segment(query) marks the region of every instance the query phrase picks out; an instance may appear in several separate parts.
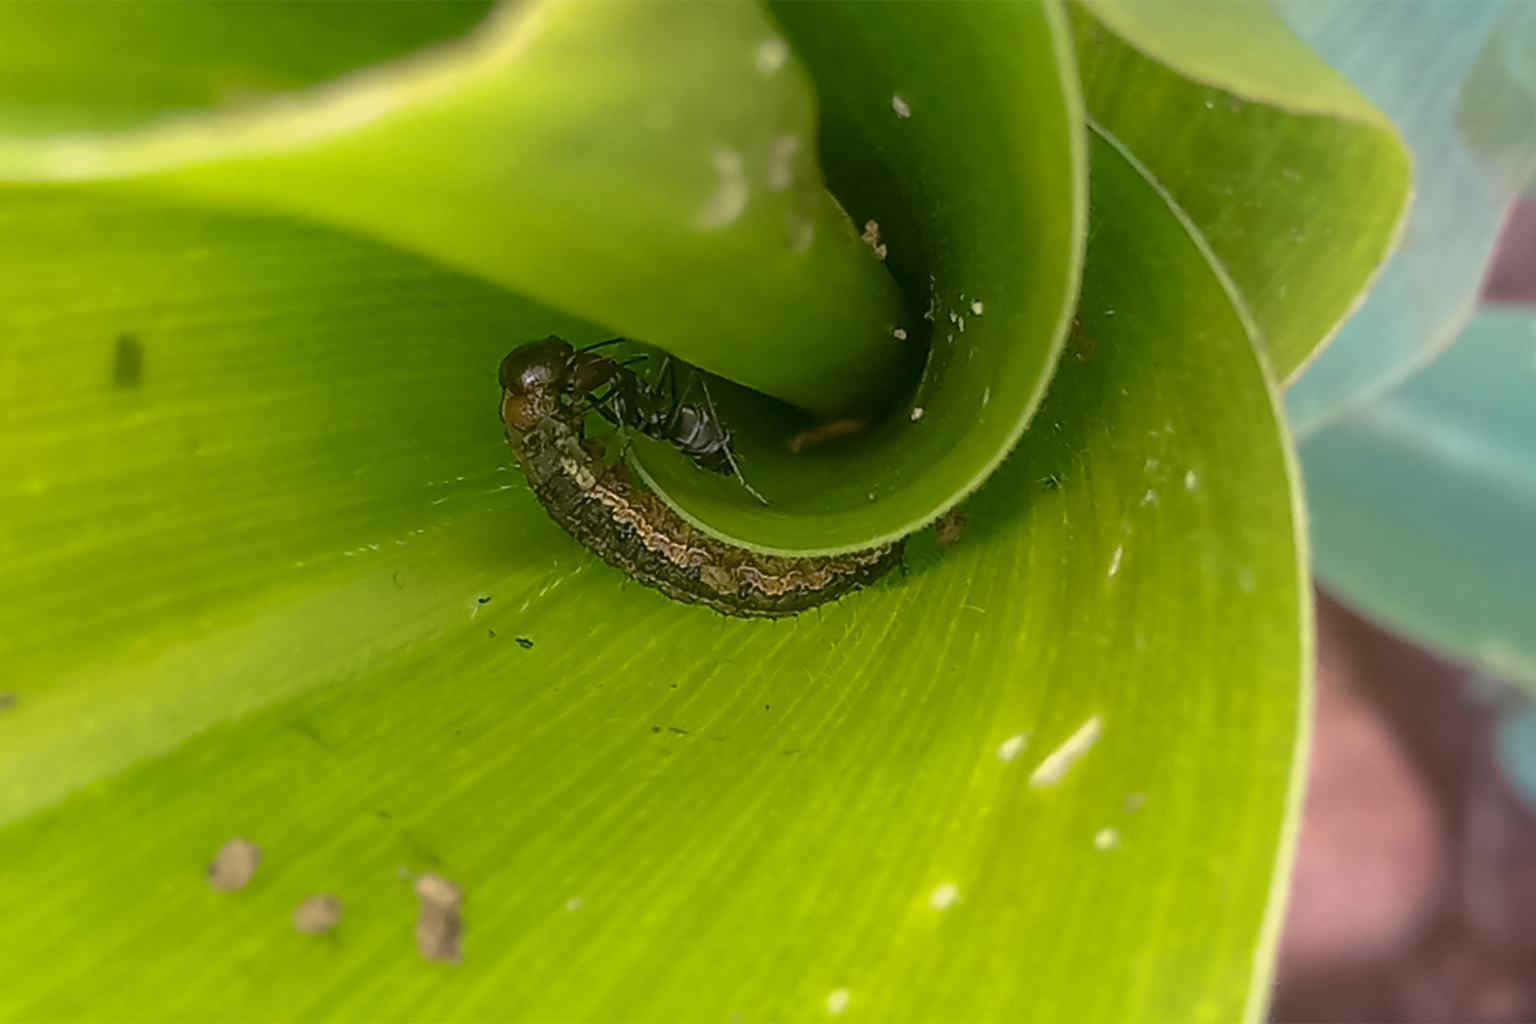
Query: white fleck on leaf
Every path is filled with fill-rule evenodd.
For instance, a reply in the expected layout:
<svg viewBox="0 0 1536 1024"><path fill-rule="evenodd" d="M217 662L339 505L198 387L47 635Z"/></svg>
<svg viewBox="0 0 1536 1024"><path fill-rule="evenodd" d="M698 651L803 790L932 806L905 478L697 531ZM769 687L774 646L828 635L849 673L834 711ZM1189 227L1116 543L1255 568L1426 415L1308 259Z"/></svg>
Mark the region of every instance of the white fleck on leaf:
<svg viewBox="0 0 1536 1024"><path fill-rule="evenodd" d="M767 154L767 183L770 190L777 192L788 188L793 182L794 159L800 148L800 138L798 134L790 133L776 137L769 143Z"/></svg>
<svg viewBox="0 0 1536 1024"><path fill-rule="evenodd" d="M774 36L763 40L759 44L756 51L755 62L756 70L765 75L770 75L778 71L786 62L790 53L787 43L781 38Z"/></svg>
<svg viewBox="0 0 1536 1024"><path fill-rule="evenodd" d="M832 1016L838 1016L846 1010L850 1001L850 990L846 987L841 987L831 991L826 997L825 1002L826 1012Z"/></svg>
<svg viewBox="0 0 1536 1024"><path fill-rule="evenodd" d="M880 232L880 227L877 221L867 220L861 238L873 251L878 259L885 260L887 253L887 246L881 243Z"/></svg>
<svg viewBox="0 0 1536 1024"><path fill-rule="evenodd" d="M1011 762L1028 747L1029 734L1021 732L1010 737L1003 741L997 749L997 756L1000 761Z"/></svg>
<svg viewBox="0 0 1536 1024"><path fill-rule="evenodd" d="M936 887L930 895L928 903L931 909L938 911L947 910L959 901L960 893L957 885L947 882Z"/></svg>
<svg viewBox="0 0 1536 1024"><path fill-rule="evenodd" d="M1066 740L1040 763L1031 775L1030 786L1040 788L1055 784L1064 776L1070 767L1090 750L1102 733L1102 716L1095 714L1088 719Z"/></svg>
<svg viewBox="0 0 1536 1024"><path fill-rule="evenodd" d="M741 155L737 151L724 147L712 150L711 160L718 179L716 189L706 201L700 220L700 225L705 228L718 228L729 224L738 217L747 204L748 190L744 175Z"/></svg>

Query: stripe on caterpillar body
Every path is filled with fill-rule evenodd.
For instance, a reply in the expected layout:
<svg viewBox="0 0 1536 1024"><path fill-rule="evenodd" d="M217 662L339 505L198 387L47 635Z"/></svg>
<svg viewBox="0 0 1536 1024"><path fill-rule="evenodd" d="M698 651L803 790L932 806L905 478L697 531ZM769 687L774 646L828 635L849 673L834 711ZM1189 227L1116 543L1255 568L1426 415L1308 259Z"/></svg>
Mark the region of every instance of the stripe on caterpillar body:
<svg viewBox="0 0 1536 1024"><path fill-rule="evenodd" d="M695 528L655 496L634 486L622 461L605 463L603 443L583 436L586 396L554 365L564 354L547 340L537 371L521 377L507 370L522 350L514 351L503 364L503 414L510 443L540 503L560 526L615 567L677 600L706 605L726 614L744 617L784 617L824 604L879 579L902 561L902 542L844 555L797 558L764 555L720 541Z"/></svg>

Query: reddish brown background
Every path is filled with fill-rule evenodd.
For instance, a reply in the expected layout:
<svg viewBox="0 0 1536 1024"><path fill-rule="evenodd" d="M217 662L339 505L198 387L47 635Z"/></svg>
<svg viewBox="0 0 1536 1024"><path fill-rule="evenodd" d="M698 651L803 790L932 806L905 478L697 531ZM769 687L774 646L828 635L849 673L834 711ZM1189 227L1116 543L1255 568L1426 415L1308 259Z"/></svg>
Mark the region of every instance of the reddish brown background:
<svg viewBox="0 0 1536 1024"><path fill-rule="evenodd" d="M1536 817L1510 788L1493 761L1493 732L1497 710L1515 691L1468 669L1440 660L1368 622L1331 598L1319 594L1316 722L1304 816L1270 1017L1276 1022L1417 1021L1514 1022L1536 1020ZM1536 202L1523 202L1511 212L1483 289L1487 301L1536 305Z"/></svg>

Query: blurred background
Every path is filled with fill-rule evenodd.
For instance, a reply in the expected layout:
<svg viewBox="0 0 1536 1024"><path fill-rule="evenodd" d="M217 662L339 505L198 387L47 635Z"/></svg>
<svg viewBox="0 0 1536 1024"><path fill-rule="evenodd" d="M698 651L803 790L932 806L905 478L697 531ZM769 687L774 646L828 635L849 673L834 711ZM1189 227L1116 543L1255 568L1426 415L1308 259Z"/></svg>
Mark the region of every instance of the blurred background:
<svg viewBox="0 0 1536 1024"><path fill-rule="evenodd" d="M1536 713L1524 691L1500 677L1438 657L1367 620L1323 585L1318 597L1318 663L1315 729L1306 804L1270 1019L1277 1021L1524 1021L1536 1019ZM1483 309L1536 321L1536 201L1513 205L1481 287ZM1526 349L1527 376L1536 377L1535 334Z"/></svg>

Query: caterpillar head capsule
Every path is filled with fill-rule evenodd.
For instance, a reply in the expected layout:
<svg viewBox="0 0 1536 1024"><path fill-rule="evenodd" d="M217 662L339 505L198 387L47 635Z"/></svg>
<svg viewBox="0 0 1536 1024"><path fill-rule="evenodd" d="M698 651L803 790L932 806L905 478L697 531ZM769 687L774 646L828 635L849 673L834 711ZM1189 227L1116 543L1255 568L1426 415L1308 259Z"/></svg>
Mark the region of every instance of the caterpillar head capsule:
<svg viewBox="0 0 1536 1024"><path fill-rule="evenodd" d="M550 336L542 341L523 346L510 352L500 364L499 379L504 392L501 415L508 428L525 432L532 429L542 418L552 415L558 410L562 392L568 390L574 351L568 343L558 337Z"/></svg>

